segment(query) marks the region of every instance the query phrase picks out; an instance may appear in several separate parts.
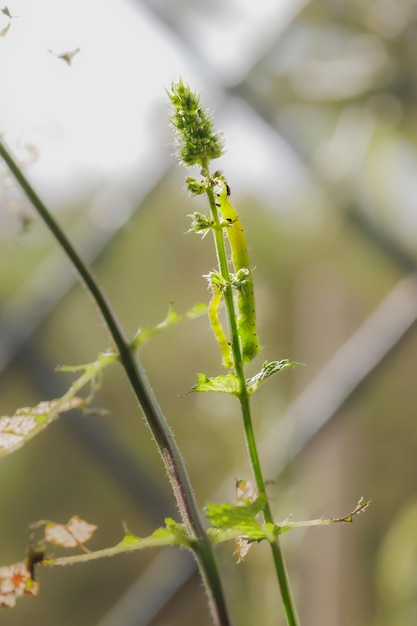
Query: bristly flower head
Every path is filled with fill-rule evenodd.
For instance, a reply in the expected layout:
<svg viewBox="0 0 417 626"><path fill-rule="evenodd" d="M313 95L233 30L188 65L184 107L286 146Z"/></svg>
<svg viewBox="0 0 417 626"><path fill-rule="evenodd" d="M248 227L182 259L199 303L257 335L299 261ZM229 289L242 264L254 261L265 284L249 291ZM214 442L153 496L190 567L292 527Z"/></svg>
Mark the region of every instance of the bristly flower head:
<svg viewBox="0 0 417 626"><path fill-rule="evenodd" d="M180 80L172 84L171 91L167 92L173 106L173 112L169 119L176 130L178 152L180 159L185 166L199 165L205 168L211 160L223 155L223 144L220 134L214 132L212 119L208 112L202 108L198 94L194 92Z"/></svg>

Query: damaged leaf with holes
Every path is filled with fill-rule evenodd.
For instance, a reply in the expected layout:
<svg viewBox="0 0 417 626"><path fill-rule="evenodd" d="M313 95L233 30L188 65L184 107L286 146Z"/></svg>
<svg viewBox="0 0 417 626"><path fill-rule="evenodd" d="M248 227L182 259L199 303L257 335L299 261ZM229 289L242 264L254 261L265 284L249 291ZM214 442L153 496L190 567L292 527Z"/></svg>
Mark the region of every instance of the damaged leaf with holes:
<svg viewBox="0 0 417 626"><path fill-rule="evenodd" d="M89 523L77 516L73 516L65 525L51 522L47 522L45 525L45 540L50 543L52 543L65 548L70 548L82 546L88 541L90 540L97 526Z"/></svg>
<svg viewBox="0 0 417 626"><path fill-rule="evenodd" d="M39 589L39 584L33 577L33 572L31 572L27 562L23 561L7 566L0 567L0 607L12 608L15 606L17 599L25 595L37 596Z"/></svg>
<svg viewBox="0 0 417 626"><path fill-rule="evenodd" d="M0 417L0 456L13 452L41 431L62 413L69 411L82 405L83 401L81 398L75 397L67 401L57 400L44 401L33 407L26 407L18 409L12 417L6 416Z"/></svg>

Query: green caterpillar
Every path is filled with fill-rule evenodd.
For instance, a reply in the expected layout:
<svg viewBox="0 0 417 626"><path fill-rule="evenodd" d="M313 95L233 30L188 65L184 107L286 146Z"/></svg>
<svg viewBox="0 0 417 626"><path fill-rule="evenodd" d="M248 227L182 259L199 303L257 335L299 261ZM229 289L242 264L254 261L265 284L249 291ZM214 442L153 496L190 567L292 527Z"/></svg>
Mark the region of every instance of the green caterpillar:
<svg viewBox="0 0 417 626"><path fill-rule="evenodd" d="M237 302L238 314L238 329L242 352L242 358L244 363L250 362L260 350L257 334L254 289L245 233L238 215L229 200L230 188L222 177L218 177L222 189L218 195L218 205L223 218L226 232L230 245L232 258L235 274L231 282L238 292Z"/></svg>
<svg viewBox="0 0 417 626"><path fill-rule="evenodd" d="M220 322L218 312L223 294L223 287L215 281L213 274L208 277L213 294L210 302L208 311L210 323L213 331L216 338L222 354L223 365L231 370L233 367L233 363L230 345L226 335Z"/></svg>

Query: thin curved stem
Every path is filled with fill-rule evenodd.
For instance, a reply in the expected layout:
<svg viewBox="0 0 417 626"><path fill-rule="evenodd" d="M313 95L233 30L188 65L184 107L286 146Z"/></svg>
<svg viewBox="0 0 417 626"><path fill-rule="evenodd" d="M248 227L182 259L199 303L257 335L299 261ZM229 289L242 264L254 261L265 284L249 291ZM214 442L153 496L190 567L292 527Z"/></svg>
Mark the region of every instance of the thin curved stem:
<svg viewBox="0 0 417 626"><path fill-rule="evenodd" d="M120 362L128 378L157 444L173 490L182 519L193 539L194 552L209 598L209 603L214 623L219 626L227 626L231 625L212 546L206 533L200 516L189 477L183 459L170 428L149 383L138 358L132 353L131 346L101 289L93 276L29 182L2 142L0 140L0 155L5 161L16 180L71 262L97 306L109 331L118 352Z"/></svg>

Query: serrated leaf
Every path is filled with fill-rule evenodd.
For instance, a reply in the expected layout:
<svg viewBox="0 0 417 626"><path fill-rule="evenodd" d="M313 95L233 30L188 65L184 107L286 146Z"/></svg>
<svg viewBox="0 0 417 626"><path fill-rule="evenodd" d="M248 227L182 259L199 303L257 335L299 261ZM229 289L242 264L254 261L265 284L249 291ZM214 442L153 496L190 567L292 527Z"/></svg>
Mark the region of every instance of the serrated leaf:
<svg viewBox="0 0 417 626"><path fill-rule="evenodd" d="M204 314L207 310L207 306L203 303L198 303L186 312L184 314L180 314L175 311L172 306L172 302L170 302L169 309L166 318L161 322L154 326L139 328L134 337L131 343L131 347L135 351L148 340L153 336L173 326L186 320L192 320Z"/></svg>
<svg viewBox="0 0 417 626"><path fill-rule="evenodd" d="M187 177L186 180L186 185L189 191L194 195L199 195L203 194L206 190L207 189L207 185L203 182L197 181L195 178L191 177Z"/></svg>
<svg viewBox="0 0 417 626"><path fill-rule="evenodd" d="M246 381L248 392L252 394L255 392L261 383L274 374L281 371L298 366L303 364L291 361L287 359L282 359L284 360L268 362L266 361L263 363L261 371Z"/></svg>
<svg viewBox="0 0 417 626"><path fill-rule="evenodd" d="M130 548L133 546L137 545L140 540L141 542L141 539L137 537L137 536L130 532L130 531L125 525L125 534L122 540L117 544L120 548L124 547L128 547Z"/></svg>
<svg viewBox="0 0 417 626"><path fill-rule="evenodd" d="M190 542L190 538L185 529L184 525L175 521L170 518L165 519L166 526L157 528L152 534L147 537L143 538L137 536L132 533L125 527L125 536L117 546L118 548L137 549L156 546L177 545L189 546Z"/></svg>
<svg viewBox="0 0 417 626"><path fill-rule="evenodd" d="M203 239L212 227L214 223L211 217L208 216L199 212L195 212L190 216L192 219L190 229L187 231L188 233L193 232L200 234L203 234Z"/></svg>
<svg viewBox="0 0 417 626"><path fill-rule="evenodd" d="M249 505L244 506L240 505L233 505L229 503L215 504L208 504L206 508L206 513L212 526L217 529L224 530L232 530L236 532L240 535L244 535L247 540L257 541L265 538L265 531L262 524L256 518L257 514L261 511L265 503L265 498L258 497L256 501Z"/></svg>
<svg viewBox="0 0 417 626"><path fill-rule="evenodd" d="M205 392L209 391L226 393L232 395L239 396L240 392L240 383L238 378L232 373L225 375L221 375L217 377L211 378L201 373L197 374L198 382L191 390L193 392Z"/></svg>

